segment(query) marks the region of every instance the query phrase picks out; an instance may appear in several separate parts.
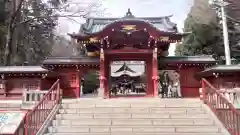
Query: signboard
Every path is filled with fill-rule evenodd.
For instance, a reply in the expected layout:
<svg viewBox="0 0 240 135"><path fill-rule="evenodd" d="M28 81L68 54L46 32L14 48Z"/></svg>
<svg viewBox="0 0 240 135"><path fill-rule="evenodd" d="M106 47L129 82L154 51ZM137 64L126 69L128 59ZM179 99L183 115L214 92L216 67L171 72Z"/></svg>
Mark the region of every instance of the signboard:
<svg viewBox="0 0 240 135"><path fill-rule="evenodd" d="M2 111L4 112L0 112L0 134L14 134L17 129L21 123L24 118L26 114L26 112L20 111Z"/></svg>
<svg viewBox="0 0 240 135"><path fill-rule="evenodd" d="M125 64L123 63L130 64L145 64L145 62L143 61L113 61L112 64Z"/></svg>

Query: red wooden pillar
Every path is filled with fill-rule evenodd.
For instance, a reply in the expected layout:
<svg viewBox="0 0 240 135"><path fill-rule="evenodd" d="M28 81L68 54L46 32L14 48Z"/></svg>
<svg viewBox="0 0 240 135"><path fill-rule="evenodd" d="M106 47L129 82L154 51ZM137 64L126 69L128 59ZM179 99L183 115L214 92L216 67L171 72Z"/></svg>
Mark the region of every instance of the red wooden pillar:
<svg viewBox="0 0 240 135"><path fill-rule="evenodd" d="M153 73L152 70L152 61L151 56L149 60L149 58L147 59L146 60L147 77L147 96L153 96L153 88L152 73Z"/></svg>
<svg viewBox="0 0 240 135"><path fill-rule="evenodd" d="M158 96L158 78L159 80L158 73L158 67L157 52L157 48L155 47L153 51L152 64L152 73L153 87L153 96L156 97Z"/></svg>
<svg viewBox="0 0 240 135"><path fill-rule="evenodd" d="M105 61L104 52L103 48L101 48L100 53L100 90L104 90L103 95L104 98L107 98L108 97L108 93L106 88L105 87L105 79L106 81L105 72Z"/></svg>
<svg viewBox="0 0 240 135"><path fill-rule="evenodd" d="M81 72L77 71L76 74L76 85L75 90L76 88L75 92L76 90L76 94L77 96L75 97L80 98L82 96L81 93Z"/></svg>
<svg viewBox="0 0 240 135"><path fill-rule="evenodd" d="M106 92L105 93L104 99L105 98L109 98L110 97L109 92L110 88L109 90L110 83L109 82L111 76L110 71L110 66L109 68L110 64L110 60L106 58L105 61L105 70L104 74L105 72L105 77L104 88Z"/></svg>
<svg viewBox="0 0 240 135"><path fill-rule="evenodd" d="M45 87L46 83L45 85L46 81L47 74L42 74L41 79L39 81L39 90L45 90Z"/></svg>

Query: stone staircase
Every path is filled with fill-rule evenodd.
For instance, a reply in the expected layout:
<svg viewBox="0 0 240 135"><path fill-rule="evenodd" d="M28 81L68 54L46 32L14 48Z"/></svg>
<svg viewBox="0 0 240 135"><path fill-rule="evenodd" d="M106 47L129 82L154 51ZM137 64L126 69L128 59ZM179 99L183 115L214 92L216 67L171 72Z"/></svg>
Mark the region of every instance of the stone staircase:
<svg viewBox="0 0 240 135"><path fill-rule="evenodd" d="M228 135L228 133L212 112L198 99L163 99L153 98L155 99L141 98L132 99L124 98L118 99L88 99L68 100L64 100L58 114L56 116L51 125L48 129L46 135Z"/></svg>

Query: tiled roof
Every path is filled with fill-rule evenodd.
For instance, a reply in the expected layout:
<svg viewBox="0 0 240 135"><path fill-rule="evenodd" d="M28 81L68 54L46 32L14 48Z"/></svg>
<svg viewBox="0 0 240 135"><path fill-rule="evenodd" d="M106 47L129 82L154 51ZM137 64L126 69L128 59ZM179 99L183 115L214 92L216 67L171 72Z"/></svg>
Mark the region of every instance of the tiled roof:
<svg viewBox="0 0 240 135"><path fill-rule="evenodd" d="M134 70L135 73L143 73L145 70L145 64L143 63L139 63L129 64L128 62L127 66L131 69ZM113 63L112 65L111 63L111 72L114 73L118 70L124 65L120 64Z"/></svg>
<svg viewBox="0 0 240 135"><path fill-rule="evenodd" d="M99 64L99 60L98 56L97 58L82 56L78 56L80 57L50 57L45 60L44 60L42 64L44 65L59 64Z"/></svg>
<svg viewBox="0 0 240 135"><path fill-rule="evenodd" d="M115 72L115 73L124 71L128 71L133 73L137 73L135 71L128 67L126 63L125 63L121 66L123 67L121 67L116 71Z"/></svg>
<svg viewBox="0 0 240 135"><path fill-rule="evenodd" d="M19 73L17 72L21 73L19 72L23 73L21 72L27 73L25 72L32 73L39 72L43 72L43 73L48 71L48 70L43 68L40 66L3 66L1 67L0 68L0 73Z"/></svg>
<svg viewBox="0 0 240 135"><path fill-rule="evenodd" d="M43 61L42 65L60 64L99 64L100 62L99 57L94 57L80 56L77 56L73 57L50 57ZM213 58L209 56L170 56L166 57L159 57L159 63L214 63L214 64L218 62ZM124 65L121 64L114 64L119 66L118 67L118 68L113 71L116 71ZM127 64L127 65L131 70L132 68L132 64ZM143 64L133 64L136 65L145 65Z"/></svg>
<svg viewBox="0 0 240 135"><path fill-rule="evenodd" d="M89 23L87 23L82 25L81 28L80 32L85 31L89 32L90 33L95 33L100 31L104 29L107 25L116 21L120 20L120 18L119 18L115 20L111 19L111 17L108 21L108 18L89 18L87 22ZM151 24L159 30L162 31L172 32L176 32L176 28L175 30L176 24L169 22L168 21L169 18L168 17L164 17L162 18L137 18L140 20L145 21ZM101 22L102 21L104 22Z"/></svg>
<svg viewBox="0 0 240 135"><path fill-rule="evenodd" d="M127 16L130 11L122 18L88 18L85 24L82 25L80 29L79 33L94 33L98 32L102 30L108 25L115 22L124 21L142 21L150 24L154 27L161 31L170 32L177 32L177 28L175 23L171 22L170 19L171 16L157 17L143 17L137 18L139 17L134 17L133 15Z"/></svg>
<svg viewBox="0 0 240 135"><path fill-rule="evenodd" d="M217 61L213 58L210 56L169 56L167 57L159 57L159 62L162 63L172 63L176 62L181 63L216 63Z"/></svg>
<svg viewBox="0 0 240 135"><path fill-rule="evenodd" d="M231 73L229 74L239 73L240 71L240 65L238 64L234 65L219 65L205 69L205 70L200 72L196 74L196 77L201 78L206 77L213 76L213 73Z"/></svg>
<svg viewBox="0 0 240 135"><path fill-rule="evenodd" d="M240 65L238 64L236 65L220 65L213 67L207 69L201 72L210 72L208 71L213 72L240 72Z"/></svg>

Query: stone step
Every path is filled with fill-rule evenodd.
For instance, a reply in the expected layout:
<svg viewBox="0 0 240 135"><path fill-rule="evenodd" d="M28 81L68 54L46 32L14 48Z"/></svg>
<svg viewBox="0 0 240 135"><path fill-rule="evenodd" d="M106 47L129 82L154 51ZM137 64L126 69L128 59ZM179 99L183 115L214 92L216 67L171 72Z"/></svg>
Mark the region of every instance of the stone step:
<svg viewBox="0 0 240 135"><path fill-rule="evenodd" d="M9 102L11 103L0 103L0 109L4 110L4 109L8 110L6 109L20 109L21 107L21 103L13 103Z"/></svg>
<svg viewBox="0 0 240 135"><path fill-rule="evenodd" d="M202 103L201 102L195 103L164 103L160 102L154 103L143 103L139 102L133 103L111 103L107 102L99 103L88 103L81 102L77 103L74 103L62 104L62 108L101 108L106 107L104 108L111 107L124 108L128 107L126 108L132 107L130 108L139 107L174 107L179 108L184 107L191 108L202 107Z"/></svg>
<svg viewBox="0 0 240 135"><path fill-rule="evenodd" d="M120 132L116 133L73 133L75 134L71 133L48 133L44 135L224 135L221 133L176 133L178 132L174 133L141 133L125 132Z"/></svg>
<svg viewBox="0 0 240 135"><path fill-rule="evenodd" d="M185 99L187 98L181 99L176 99L178 98L170 99L153 98L136 98L132 99L128 98L120 99L101 99L85 98L86 99L83 98L79 99L64 99L62 100L62 104L70 104L75 103L84 104L88 103L86 104L104 103L108 104L109 103L141 103L162 103L164 104L169 103L167 104L174 103L201 103L201 100L197 98L193 98Z"/></svg>
<svg viewBox="0 0 240 135"><path fill-rule="evenodd" d="M186 113L182 114L159 114L155 113L151 114L137 114L117 113L111 113L109 114L105 113L93 114L89 113L90 114L58 114L56 115L56 119L69 120L74 120L89 119L144 119L142 118L147 119L183 119L205 119L209 118L209 115L207 114L193 114L195 113L189 114Z"/></svg>
<svg viewBox="0 0 240 135"><path fill-rule="evenodd" d="M94 114L103 113L108 113L106 114L113 113L156 113L160 115L163 114L183 114L188 113L193 114L191 113L204 114L205 112L206 111L202 108L157 108L143 107L140 107L136 108L90 108L80 109L76 108L66 109L59 109L59 113L79 114L86 113L96 113Z"/></svg>
<svg viewBox="0 0 240 135"><path fill-rule="evenodd" d="M76 119L77 120L53 120L53 125L56 126L127 126L125 125L132 126L192 126L190 125L200 126L215 125L215 123L213 120L207 119L112 119L114 120L106 119L82 119L81 121Z"/></svg>
<svg viewBox="0 0 240 135"><path fill-rule="evenodd" d="M55 132L62 133L90 133L88 132L95 133L107 133L126 132L145 133L156 133L154 132L163 133L176 133L174 132L183 133L220 133L221 131L222 130L217 127L213 126L212 127L206 126L160 126L156 127L148 126L140 127L142 126L128 127L118 127L110 126L112 127L105 126L101 127L97 126L93 127L88 126L82 127L74 126L76 127L60 126L58 127L49 127L48 129L50 133L57 133Z"/></svg>
<svg viewBox="0 0 240 135"><path fill-rule="evenodd" d="M48 135L124 135L194 135L223 135L223 129L221 129L219 125L206 109L201 100L197 99L165 99L142 98L138 99L86 99L64 100L58 113L55 118L52 122L52 126L48 127Z"/></svg>

